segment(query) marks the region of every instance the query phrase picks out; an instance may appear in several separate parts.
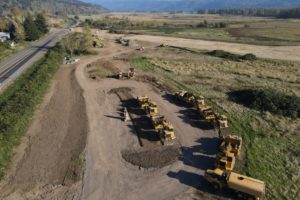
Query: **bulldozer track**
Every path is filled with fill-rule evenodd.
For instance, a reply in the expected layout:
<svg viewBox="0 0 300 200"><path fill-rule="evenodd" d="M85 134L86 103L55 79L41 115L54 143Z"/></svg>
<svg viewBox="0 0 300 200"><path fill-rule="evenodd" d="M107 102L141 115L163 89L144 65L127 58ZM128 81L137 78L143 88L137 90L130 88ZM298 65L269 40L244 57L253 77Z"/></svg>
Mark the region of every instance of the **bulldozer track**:
<svg viewBox="0 0 300 200"><path fill-rule="evenodd" d="M157 132L153 127L151 121L147 115L147 113L139 107L138 103L134 97L128 92L130 91L121 90L119 91L115 91L116 94L120 99L123 104L123 106L127 108L128 113L133 125L134 131L137 135L140 146L144 147L151 146L159 146L163 145Z"/></svg>

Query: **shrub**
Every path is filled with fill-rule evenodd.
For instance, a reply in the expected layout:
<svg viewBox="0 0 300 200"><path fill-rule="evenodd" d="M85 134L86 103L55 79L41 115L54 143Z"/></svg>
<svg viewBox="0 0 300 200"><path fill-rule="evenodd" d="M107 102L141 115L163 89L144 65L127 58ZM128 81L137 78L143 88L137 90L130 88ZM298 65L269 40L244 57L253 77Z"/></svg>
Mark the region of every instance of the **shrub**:
<svg viewBox="0 0 300 200"><path fill-rule="evenodd" d="M261 111L268 111L272 113L284 116L295 118L300 117L300 97L285 94L281 92L276 91L272 89L262 89L258 90L242 90L230 92L228 93L230 100L234 101L248 107Z"/></svg>
<svg viewBox="0 0 300 200"><path fill-rule="evenodd" d="M208 55L222 58L231 60L235 61L246 60L252 61L257 60L257 57L253 54L247 54L243 55L235 54L222 50L214 50L212 51L207 53Z"/></svg>
<svg viewBox="0 0 300 200"><path fill-rule="evenodd" d="M257 58L256 55L249 53L251 54L246 54L240 57L240 59L245 60L253 61L258 59Z"/></svg>

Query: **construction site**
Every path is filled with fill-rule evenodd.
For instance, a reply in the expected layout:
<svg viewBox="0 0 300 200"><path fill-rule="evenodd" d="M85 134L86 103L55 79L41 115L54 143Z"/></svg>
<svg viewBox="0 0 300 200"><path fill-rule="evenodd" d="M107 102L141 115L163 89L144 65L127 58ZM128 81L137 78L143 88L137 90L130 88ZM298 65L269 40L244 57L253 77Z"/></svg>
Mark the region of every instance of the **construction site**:
<svg viewBox="0 0 300 200"><path fill-rule="evenodd" d="M42 104L36 113L24 139L16 151L14 160L0 187L0 199L12 200L43 199L51 200L58 199L110 200L125 199L131 200L140 199L209 199L213 200L234 199L264 199L268 188L268 182L243 173L244 164L247 160L242 132L232 132L234 124L233 112L229 112L233 107L226 102L218 103L212 101L215 94L209 88L207 93L200 92L177 81L167 82L162 76L170 78L182 75L174 69L173 55L194 61L198 61L192 50L175 47L170 42L165 43L163 38L155 42L135 36L112 34L105 31L93 30L93 34L105 41L105 44L95 50L99 54L82 56L76 62L66 63L60 67ZM183 69L184 83L191 83L190 76L187 70ZM144 64L143 68L138 66L138 61L150 59L152 66ZM208 62L226 62L219 58ZM216 84L224 85L220 77ZM225 109L220 109L221 105L226 105ZM172 60L163 62L163 58ZM168 68L169 63L173 68ZM76 31L82 31L79 27ZM216 91L221 91L221 87Z"/></svg>

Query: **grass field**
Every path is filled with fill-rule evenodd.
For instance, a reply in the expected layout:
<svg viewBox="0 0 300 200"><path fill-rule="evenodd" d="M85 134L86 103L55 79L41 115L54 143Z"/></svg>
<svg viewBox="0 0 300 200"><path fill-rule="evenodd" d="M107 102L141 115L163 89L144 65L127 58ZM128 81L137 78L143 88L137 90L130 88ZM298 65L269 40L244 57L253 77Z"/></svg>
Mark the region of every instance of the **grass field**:
<svg viewBox="0 0 300 200"><path fill-rule="evenodd" d="M244 89L271 88L285 93L291 95L300 96L299 80L300 68L300 63L275 60L239 61L235 61L209 56L202 52L196 51L192 53L188 51L172 48L161 48L163 49L148 52L145 57L134 57L130 60L138 69L159 74L161 78L160 82L168 87L170 91L176 91L180 89L188 90L195 93L204 95L207 99L208 104L211 104L216 109L229 117L230 125L230 130L242 136L244 141L243 152L244 154L243 159L238 162L235 171L266 181L267 187L266 199L300 199L300 174L299 167L300 159L299 155L300 143L300 138L298 131L300 124L300 118L293 119L273 114L269 112L261 112L253 110L231 101L228 96L228 92Z"/></svg>
<svg viewBox="0 0 300 200"><path fill-rule="evenodd" d="M166 35L170 36L195 39L199 39L219 41L243 43L262 45L300 45L300 37L299 33L300 27L300 20L293 20L289 19L285 20L279 19L252 17L228 16L188 14L168 14L164 13L152 14L146 14L140 13L136 14L128 13L112 13L99 16L81 16L80 18L83 22L87 19L98 20L102 23L107 24L103 27L111 27L115 30L122 31L126 33L132 33L156 35ZM216 28L215 25L222 22L226 24L226 27ZM206 28L198 25L202 24L206 23Z"/></svg>

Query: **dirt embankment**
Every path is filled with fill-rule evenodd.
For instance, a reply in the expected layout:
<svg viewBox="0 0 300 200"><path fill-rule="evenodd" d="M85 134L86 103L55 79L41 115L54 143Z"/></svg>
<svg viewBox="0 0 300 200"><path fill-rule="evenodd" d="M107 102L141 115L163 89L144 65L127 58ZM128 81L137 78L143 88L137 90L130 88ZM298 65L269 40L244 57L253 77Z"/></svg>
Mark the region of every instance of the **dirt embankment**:
<svg viewBox="0 0 300 200"><path fill-rule="evenodd" d="M2 188L2 194L0 194L0 199L71 199L78 194L76 191L80 186L77 181L80 176L81 170L75 169L82 166L82 161L80 161L80 155L83 151L85 147L87 134L87 120L84 99L82 95L82 90L75 79L74 72L74 67L70 66L59 68L59 70L55 76L53 84L42 105L26 135L25 153L17 152L19 159L16 163L15 169L7 175L7 185ZM32 192L23 192L26 190Z"/></svg>

